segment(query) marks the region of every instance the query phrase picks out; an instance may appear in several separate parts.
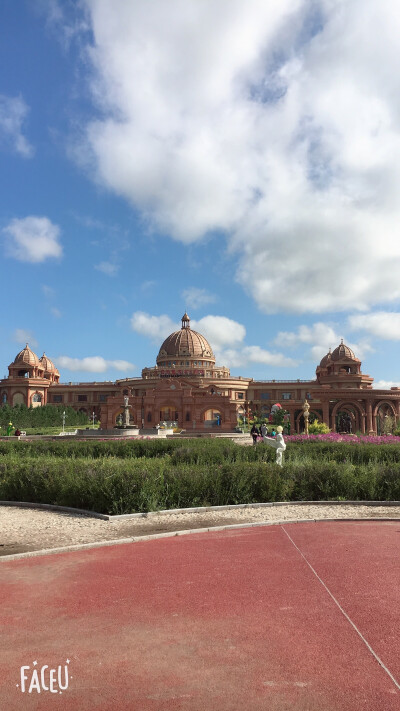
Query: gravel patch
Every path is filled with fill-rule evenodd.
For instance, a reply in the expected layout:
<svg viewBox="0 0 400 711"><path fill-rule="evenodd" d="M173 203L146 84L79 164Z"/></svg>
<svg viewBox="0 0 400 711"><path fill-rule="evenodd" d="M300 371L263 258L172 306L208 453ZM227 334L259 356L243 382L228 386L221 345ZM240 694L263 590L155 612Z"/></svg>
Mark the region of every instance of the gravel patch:
<svg viewBox="0 0 400 711"><path fill-rule="evenodd" d="M298 506L290 504L279 506L257 507L200 512L188 512L165 514L154 514L141 518L104 521L79 514L20 508L9 506L0 506L0 556L46 549L148 535L167 532L227 525L300 519L316 520L353 518L358 519L389 519L400 518L400 506L355 505L343 503L339 505L315 504Z"/></svg>

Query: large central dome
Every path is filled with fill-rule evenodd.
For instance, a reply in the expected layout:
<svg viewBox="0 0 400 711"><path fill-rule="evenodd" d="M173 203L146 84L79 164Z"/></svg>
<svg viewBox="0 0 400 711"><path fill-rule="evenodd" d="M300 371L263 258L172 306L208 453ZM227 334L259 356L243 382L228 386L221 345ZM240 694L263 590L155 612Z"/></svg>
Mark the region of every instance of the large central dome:
<svg viewBox="0 0 400 711"><path fill-rule="evenodd" d="M160 367L171 367L186 366L194 360L201 361L201 366L208 366L215 363L215 357L210 345L205 337L190 328L190 320L186 312L182 318L182 329L171 334L166 338L161 347L157 359L157 365Z"/></svg>

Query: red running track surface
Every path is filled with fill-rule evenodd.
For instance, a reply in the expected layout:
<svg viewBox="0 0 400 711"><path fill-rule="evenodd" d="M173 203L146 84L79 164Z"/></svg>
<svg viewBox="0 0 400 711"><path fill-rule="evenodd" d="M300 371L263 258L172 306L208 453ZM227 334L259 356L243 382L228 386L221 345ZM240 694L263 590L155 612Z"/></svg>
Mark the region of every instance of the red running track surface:
<svg viewBox="0 0 400 711"><path fill-rule="evenodd" d="M204 533L4 562L0 563L0 708L8 711L45 710L220 711L392 711L400 709L399 560L400 522L361 522L298 523ZM33 671L45 666L43 680L48 687L50 670L65 666L68 658L69 684L62 692L55 682L52 692L34 684L29 694ZM25 693L21 691L20 667L27 666Z"/></svg>

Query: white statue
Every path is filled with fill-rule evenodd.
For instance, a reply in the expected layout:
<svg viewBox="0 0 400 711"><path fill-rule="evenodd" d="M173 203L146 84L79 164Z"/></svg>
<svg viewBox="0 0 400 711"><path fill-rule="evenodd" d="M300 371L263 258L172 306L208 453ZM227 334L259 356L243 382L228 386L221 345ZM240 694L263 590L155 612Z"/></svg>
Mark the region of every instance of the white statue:
<svg viewBox="0 0 400 711"><path fill-rule="evenodd" d="M283 426L279 426L276 428L277 432L276 438L266 437L268 436L263 436L263 442L276 449L276 463L278 466L282 466L282 455L286 448L286 445L282 434L283 430Z"/></svg>
<svg viewBox="0 0 400 711"><path fill-rule="evenodd" d="M124 406L125 408L129 406L129 397L125 395L124 398Z"/></svg>

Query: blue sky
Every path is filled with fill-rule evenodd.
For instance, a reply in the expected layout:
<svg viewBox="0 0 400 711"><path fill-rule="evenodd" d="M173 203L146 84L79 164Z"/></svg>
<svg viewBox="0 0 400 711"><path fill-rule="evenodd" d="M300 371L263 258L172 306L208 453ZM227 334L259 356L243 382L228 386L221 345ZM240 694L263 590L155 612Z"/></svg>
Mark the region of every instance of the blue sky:
<svg viewBox="0 0 400 711"><path fill-rule="evenodd" d="M390 1L352 0L347 3L298 0L219 0L149 0L129 3L125 0L39 1L34 3L5 0L0 4L0 196L1 303L0 338L1 377L27 339L39 357L44 351L59 367L63 381L111 380L140 374L142 367L154 365L161 341L179 325L186 308L196 329L208 337L220 365L228 365L233 373L261 379L312 378L320 358L343 337L363 362L363 369L384 387L399 383L400 297L400 92L398 72L400 17Z"/></svg>

